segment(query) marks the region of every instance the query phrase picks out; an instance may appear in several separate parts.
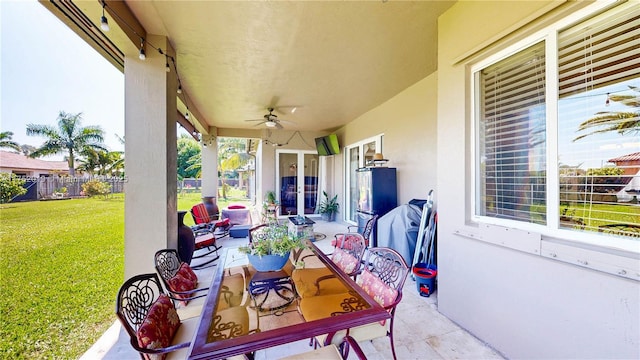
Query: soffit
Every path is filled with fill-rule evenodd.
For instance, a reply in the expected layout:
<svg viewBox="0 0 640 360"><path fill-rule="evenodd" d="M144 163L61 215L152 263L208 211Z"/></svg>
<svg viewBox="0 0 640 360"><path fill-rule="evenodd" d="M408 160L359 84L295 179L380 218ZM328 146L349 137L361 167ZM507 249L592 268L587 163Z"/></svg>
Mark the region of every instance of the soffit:
<svg viewBox="0 0 640 360"><path fill-rule="evenodd" d="M148 33L167 36L176 50L178 71L190 108L196 108L208 125L220 128L253 128L256 123L243 120L262 118L269 106L281 107L276 113L280 119L292 121L296 124L283 123L286 130L329 131L340 127L387 100L436 70L437 58L437 17L455 3L450 1L348 1L344 2L328 1L247 2L227 1L126 1L128 6ZM293 115L285 106L299 106Z"/></svg>

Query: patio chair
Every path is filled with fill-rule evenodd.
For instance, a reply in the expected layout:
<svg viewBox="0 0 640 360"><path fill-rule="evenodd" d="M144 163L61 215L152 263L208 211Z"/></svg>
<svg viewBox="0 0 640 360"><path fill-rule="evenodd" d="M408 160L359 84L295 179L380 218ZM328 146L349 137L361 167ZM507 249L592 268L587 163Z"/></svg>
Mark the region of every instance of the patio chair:
<svg viewBox="0 0 640 360"><path fill-rule="evenodd" d="M193 259L200 259L215 253L215 257L208 259L203 263L192 265L195 268L201 268L211 266L213 262L219 259L218 250L222 247L217 245L216 239L224 237L229 234L230 224L229 219L217 220L211 219L204 204L200 203L193 206L190 211L196 225L191 227L194 233L195 239L195 246ZM197 252L200 250L205 250L202 252Z"/></svg>
<svg viewBox="0 0 640 360"><path fill-rule="evenodd" d="M168 354L168 359L186 359L190 341L194 337L199 321L197 317L184 320L180 318L170 298L164 292L156 273L133 276L120 287L116 301L116 313L123 326L129 335L131 346L140 353L142 359L161 358L163 354ZM217 336L229 338L233 331L233 336L238 336L250 333L249 327L250 323L247 306L237 306L216 311L216 320L220 323L233 325L223 328L219 326Z"/></svg>
<svg viewBox="0 0 640 360"><path fill-rule="evenodd" d="M367 359L364 353L355 339L350 336L345 336L343 341L339 346L333 345L333 344L302 353L288 356L280 359L281 360L311 360L315 359L320 360L347 360L350 350L353 349L358 360L365 360Z"/></svg>
<svg viewBox="0 0 640 360"><path fill-rule="evenodd" d="M156 252L154 258L155 267L171 299L182 304L186 307L189 302L196 299L201 299L203 300L189 306L191 311L185 312L185 316L198 316L209 288L201 285L210 283L211 279L200 280L195 272L191 269L189 265L180 260L178 253L175 249L163 249ZM229 275L224 277L221 291L223 302L220 303L224 308L242 305L244 296L245 280L241 274Z"/></svg>
<svg viewBox="0 0 640 360"><path fill-rule="evenodd" d="M339 344L346 335L350 335L359 342L385 336L389 337L393 358L396 359L396 355L393 337L393 330L395 310L402 298L402 289L408 273L409 268L401 255L393 249L381 247L375 247L368 250L364 268L357 278L356 283L390 313L391 317L389 321L378 322L316 337L312 339L314 347L332 344ZM347 310L343 307L345 297L350 297L349 293L307 297L301 298L299 309L306 321L311 321L332 316L339 316Z"/></svg>
<svg viewBox="0 0 640 360"><path fill-rule="evenodd" d="M318 268L306 268L293 270L292 278L299 296L303 298L305 297L344 293L348 290L343 283L326 267ZM330 258L337 266L349 276L355 278L361 269L361 263L366 247L364 237L358 233L346 233L341 235L339 240L333 253Z"/></svg>
<svg viewBox="0 0 640 360"><path fill-rule="evenodd" d="M196 225L191 228L196 234L210 232L220 238L226 236L231 226L229 219L224 217L221 219L212 219L203 203L195 204L191 209L190 212Z"/></svg>
<svg viewBox="0 0 640 360"><path fill-rule="evenodd" d="M179 318L172 301L164 292L156 273L134 276L123 283L118 293L116 301L116 314L130 338L130 343L133 348L140 353L141 359L148 359L171 353L178 358L186 358L190 341L197 329L198 319L194 318L183 321Z"/></svg>
<svg viewBox="0 0 640 360"><path fill-rule="evenodd" d="M349 233L358 232L363 236L365 240L365 244L367 247L369 246L372 233L379 215L376 214L371 217L365 224L366 225L362 228L362 232L359 231L360 227L356 225L351 225L347 226L347 230ZM336 234L334 240L332 240L331 245L335 247L339 242L340 238L343 234Z"/></svg>

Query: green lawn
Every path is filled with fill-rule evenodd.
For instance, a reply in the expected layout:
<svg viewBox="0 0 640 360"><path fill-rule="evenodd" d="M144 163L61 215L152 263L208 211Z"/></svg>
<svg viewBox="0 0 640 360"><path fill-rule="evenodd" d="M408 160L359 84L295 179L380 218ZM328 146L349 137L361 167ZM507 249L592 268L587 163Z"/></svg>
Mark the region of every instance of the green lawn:
<svg viewBox="0 0 640 360"><path fill-rule="evenodd" d="M0 206L0 258L2 262L0 269L0 293L3 299L0 306L0 358L7 359L59 358L68 359L80 357L116 319L114 312L116 292L123 281L124 245L124 197L120 194L108 200L98 199L74 199L70 200L5 204ZM201 201L199 192L178 196L178 209L187 210L193 205ZM191 216L186 216L185 223L192 224ZM227 202L221 201L220 208L224 207Z"/></svg>

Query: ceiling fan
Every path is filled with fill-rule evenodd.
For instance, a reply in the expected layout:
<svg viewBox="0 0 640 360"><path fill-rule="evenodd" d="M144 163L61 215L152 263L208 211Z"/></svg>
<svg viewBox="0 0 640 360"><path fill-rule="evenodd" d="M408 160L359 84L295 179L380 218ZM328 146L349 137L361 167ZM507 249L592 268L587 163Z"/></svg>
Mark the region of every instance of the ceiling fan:
<svg viewBox="0 0 640 360"><path fill-rule="evenodd" d="M267 109L270 113L263 115L263 119L259 119L245 120L246 121L258 121L260 122L254 126L259 126L263 124L267 127L272 128L283 129L283 126L279 122L294 124L293 122L285 120L280 120L277 115L273 114L274 109L275 108L271 107Z"/></svg>

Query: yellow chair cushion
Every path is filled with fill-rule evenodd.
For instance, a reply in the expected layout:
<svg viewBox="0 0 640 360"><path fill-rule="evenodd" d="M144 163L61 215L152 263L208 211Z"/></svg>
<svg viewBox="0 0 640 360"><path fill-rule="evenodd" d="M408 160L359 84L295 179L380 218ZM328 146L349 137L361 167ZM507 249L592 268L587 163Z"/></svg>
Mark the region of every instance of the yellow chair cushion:
<svg viewBox="0 0 640 360"><path fill-rule="evenodd" d="M336 346L330 345L332 346L321 347L315 350L293 355L282 358L280 360L336 360L342 360L342 357Z"/></svg>
<svg viewBox="0 0 640 360"><path fill-rule="evenodd" d="M345 292L344 294L337 294L322 296L317 296L300 299L299 309L306 321L312 321L330 317L332 313L344 312L349 307L344 305L344 300L351 295ZM357 342L386 336L389 322L382 326L379 321L366 325L350 328L349 333ZM339 345L346 335L346 329L336 333L331 340L331 344ZM323 344L328 335L324 334L316 337L319 343Z"/></svg>
<svg viewBox="0 0 640 360"><path fill-rule="evenodd" d="M225 275L223 278L221 292L218 302L218 310L219 310L242 305L245 297L245 282L244 277L240 274L235 274L231 275Z"/></svg>
<svg viewBox="0 0 640 360"><path fill-rule="evenodd" d="M299 303L299 309L304 318L307 322L330 317L335 313L337 317L341 313L353 311L352 309L358 304L356 298L352 295L348 293L338 293L340 294L335 294L302 298ZM352 299L353 300L349 303L348 299Z"/></svg>
<svg viewBox="0 0 640 360"><path fill-rule="evenodd" d="M216 311L213 317L213 320L207 334L207 341L210 342L241 336L249 333L249 315L245 306L238 306Z"/></svg>
<svg viewBox="0 0 640 360"><path fill-rule="evenodd" d="M337 278L324 279L318 283L318 288L315 284L317 279L322 276L329 276L333 273L327 268L308 268L303 269L295 269L292 274L292 279L295 285L296 290L301 298L324 295L338 294L348 292L348 288Z"/></svg>

